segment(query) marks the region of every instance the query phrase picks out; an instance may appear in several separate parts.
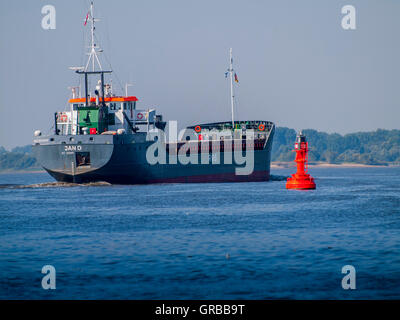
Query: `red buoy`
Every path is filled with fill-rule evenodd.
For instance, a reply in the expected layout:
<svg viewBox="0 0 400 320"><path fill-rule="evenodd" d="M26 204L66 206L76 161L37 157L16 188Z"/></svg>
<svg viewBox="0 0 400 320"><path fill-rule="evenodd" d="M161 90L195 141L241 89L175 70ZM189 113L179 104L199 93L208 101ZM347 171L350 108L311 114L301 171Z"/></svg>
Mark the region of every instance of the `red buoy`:
<svg viewBox="0 0 400 320"><path fill-rule="evenodd" d="M303 189L301 190L310 189L315 189L316 185L313 178L308 174L308 143L305 136L300 131L296 138L295 147L296 157L294 161L297 163L297 172L287 179L286 188L289 189Z"/></svg>

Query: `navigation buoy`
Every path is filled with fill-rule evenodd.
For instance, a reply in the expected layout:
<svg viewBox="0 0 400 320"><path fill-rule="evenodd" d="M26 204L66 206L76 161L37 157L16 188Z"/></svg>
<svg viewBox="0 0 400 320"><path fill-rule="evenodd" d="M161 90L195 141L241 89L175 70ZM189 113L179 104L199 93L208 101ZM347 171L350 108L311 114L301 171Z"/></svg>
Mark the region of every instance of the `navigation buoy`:
<svg viewBox="0 0 400 320"><path fill-rule="evenodd" d="M299 189L303 190L310 189L315 189L316 185L313 178L308 174L308 143L305 137L300 130L296 138L295 147L296 157L294 161L297 163L297 172L287 179L286 188L289 189Z"/></svg>

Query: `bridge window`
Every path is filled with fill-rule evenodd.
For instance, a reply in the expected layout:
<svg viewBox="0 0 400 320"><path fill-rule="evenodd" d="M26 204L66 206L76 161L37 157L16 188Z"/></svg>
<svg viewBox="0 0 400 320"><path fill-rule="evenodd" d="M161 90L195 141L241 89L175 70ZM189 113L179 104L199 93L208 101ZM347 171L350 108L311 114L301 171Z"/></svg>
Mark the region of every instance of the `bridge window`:
<svg viewBox="0 0 400 320"><path fill-rule="evenodd" d="M111 125L115 125L115 114L113 113L109 113L108 116L108 124Z"/></svg>

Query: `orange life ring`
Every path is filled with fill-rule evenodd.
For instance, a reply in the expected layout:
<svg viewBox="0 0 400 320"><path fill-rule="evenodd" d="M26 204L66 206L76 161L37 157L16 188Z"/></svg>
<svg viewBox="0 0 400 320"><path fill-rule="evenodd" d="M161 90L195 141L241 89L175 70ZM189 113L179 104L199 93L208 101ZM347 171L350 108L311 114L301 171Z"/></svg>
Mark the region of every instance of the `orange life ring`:
<svg viewBox="0 0 400 320"><path fill-rule="evenodd" d="M60 116L60 122L67 122L68 120L68 119L67 115L63 114L61 115Z"/></svg>
<svg viewBox="0 0 400 320"><path fill-rule="evenodd" d="M265 125L264 124L260 124L258 128L260 131L264 131L265 129Z"/></svg>
<svg viewBox="0 0 400 320"><path fill-rule="evenodd" d="M194 130L196 131L194 132L198 132L197 133L201 131L201 127L199 125L197 126L196 126Z"/></svg>

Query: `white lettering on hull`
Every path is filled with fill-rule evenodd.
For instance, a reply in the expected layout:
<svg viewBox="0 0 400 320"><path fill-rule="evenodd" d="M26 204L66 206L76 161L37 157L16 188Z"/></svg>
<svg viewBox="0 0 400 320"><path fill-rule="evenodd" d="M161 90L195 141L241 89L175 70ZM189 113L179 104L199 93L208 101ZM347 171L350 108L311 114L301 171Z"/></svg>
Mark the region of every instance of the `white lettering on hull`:
<svg viewBox="0 0 400 320"><path fill-rule="evenodd" d="M82 146L70 145L69 146L65 146L64 149L64 151L80 151L82 150Z"/></svg>

